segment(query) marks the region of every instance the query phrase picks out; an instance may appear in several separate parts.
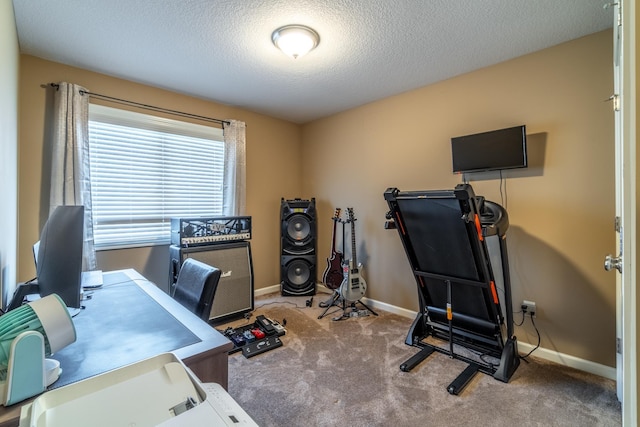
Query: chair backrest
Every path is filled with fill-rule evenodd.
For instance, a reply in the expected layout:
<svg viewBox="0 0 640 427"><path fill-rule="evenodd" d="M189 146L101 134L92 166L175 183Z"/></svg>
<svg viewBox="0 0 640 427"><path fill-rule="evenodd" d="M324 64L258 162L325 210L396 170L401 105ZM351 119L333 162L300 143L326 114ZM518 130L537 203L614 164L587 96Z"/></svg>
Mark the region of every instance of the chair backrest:
<svg viewBox="0 0 640 427"><path fill-rule="evenodd" d="M208 321L218 283L222 272L217 268L191 258L187 258L183 263L178 275L174 291L173 298L202 319Z"/></svg>

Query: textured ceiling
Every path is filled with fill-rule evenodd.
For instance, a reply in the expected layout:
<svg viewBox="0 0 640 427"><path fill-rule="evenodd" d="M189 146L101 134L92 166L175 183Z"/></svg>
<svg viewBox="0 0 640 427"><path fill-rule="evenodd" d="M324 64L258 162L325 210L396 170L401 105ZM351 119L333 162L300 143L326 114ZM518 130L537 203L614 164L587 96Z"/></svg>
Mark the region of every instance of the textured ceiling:
<svg viewBox="0 0 640 427"><path fill-rule="evenodd" d="M258 112L299 123L303 123L389 96L423 86L612 27L612 9L603 9L604 0L195 0L13 0L21 52L54 61ZM319 46L303 58L293 60L275 48L270 40L273 30L285 24L303 24L314 28L322 37Z"/></svg>

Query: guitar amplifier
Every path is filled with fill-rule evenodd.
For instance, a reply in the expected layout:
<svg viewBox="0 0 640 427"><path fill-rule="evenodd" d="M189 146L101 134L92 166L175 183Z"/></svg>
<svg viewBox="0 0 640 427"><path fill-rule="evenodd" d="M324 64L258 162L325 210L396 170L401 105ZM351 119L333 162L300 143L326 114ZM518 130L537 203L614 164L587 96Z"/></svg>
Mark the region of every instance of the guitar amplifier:
<svg viewBox="0 0 640 427"><path fill-rule="evenodd" d="M245 241L230 242L187 248L174 245L169 246L170 260L169 290L177 280L181 266L186 258L191 258L220 269L221 275L215 294L209 318L210 323L215 324L238 317L254 309L254 282L250 242Z"/></svg>
<svg viewBox="0 0 640 427"><path fill-rule="evenodd" d="M217 216L215 217L183 218L171 218L171 244L182 247L188 247L208 245L218 243L251 240L251 216Z"/></svg>

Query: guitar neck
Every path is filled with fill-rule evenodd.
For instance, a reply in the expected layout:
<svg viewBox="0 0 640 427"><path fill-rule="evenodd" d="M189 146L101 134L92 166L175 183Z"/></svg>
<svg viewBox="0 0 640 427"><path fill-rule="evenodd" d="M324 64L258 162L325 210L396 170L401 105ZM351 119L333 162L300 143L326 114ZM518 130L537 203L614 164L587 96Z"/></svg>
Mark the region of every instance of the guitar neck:
<svg viewBox="0 0 640 427"><path fill-rule="evenodd" d="M352 227L352 257L353 263L356 267L358 265L357 261L356 250L355 237L353 234L353 225Z"/></svg>
<svg viewBox="0 0 640 427"><path fill-rule="evenodd" d="M351 225L351 230L352 252L352 259L353 265L357 268L358 263L357 262L356 248L355 227L355 219L352 211L349 211L350 215Z"/></svg>
<svg viewBox="0 0 640 427"><path fill-rule="evenodd" d="M336 233L337 223L337 219L334 219L333 229L332 234L332 244L331 251L332 253L336 253Z"/></svg>

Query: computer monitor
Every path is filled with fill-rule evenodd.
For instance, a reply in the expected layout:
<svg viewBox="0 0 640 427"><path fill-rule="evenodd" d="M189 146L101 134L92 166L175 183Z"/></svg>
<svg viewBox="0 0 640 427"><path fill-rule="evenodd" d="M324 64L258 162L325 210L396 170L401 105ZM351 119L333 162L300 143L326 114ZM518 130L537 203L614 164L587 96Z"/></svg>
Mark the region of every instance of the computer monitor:
<svg viewBox="0 0 640 427"><path fill-rule="evenodd" d="M40 235L40 241L34 247L37 275L36 280L19 285L7 309L10 310L21 305L25 296L31 294L39 294L43 297L53 293L59 295L68 307L79 308L81 299L84 225L84 206L58 206L49 217Z"/></svg>
<svg viewBox="0 0 640 427"><path fill-rule="evenodd" d="M58 206L50 216L41 232L37 263L37 278L41 297L54 293L59 295L68 307L80 308L82 276L82 269L84 222L84 206Z"/></svg>

